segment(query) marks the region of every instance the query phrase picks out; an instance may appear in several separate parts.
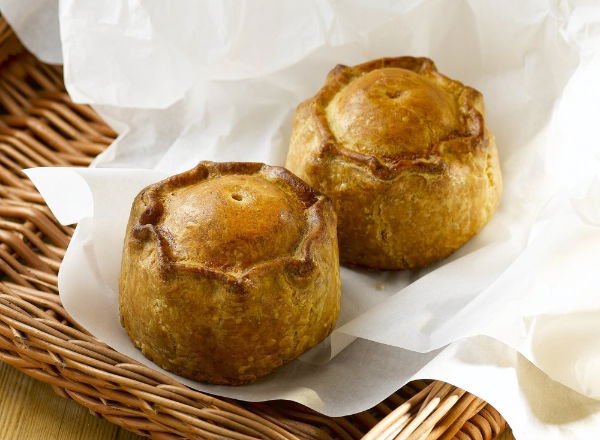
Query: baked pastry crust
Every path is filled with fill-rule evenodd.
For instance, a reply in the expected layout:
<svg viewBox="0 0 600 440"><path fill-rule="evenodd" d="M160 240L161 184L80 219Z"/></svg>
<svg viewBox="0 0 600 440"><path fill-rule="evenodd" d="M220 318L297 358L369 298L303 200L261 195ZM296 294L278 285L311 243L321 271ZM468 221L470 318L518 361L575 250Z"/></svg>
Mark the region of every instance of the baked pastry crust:
<svg viewBox="0 0 600 440"><path fill-rule="evenodd" d="M400 57L379 59L352 67L338 65L328 75L325 84L318 94L297 106L286 167L333 200L338 217L338 237L342 263L376 269L416 269L446 257L466 242L486 224L498 205L502 190L502 181L494 137L485 126L483 96L477 91L439 73L431 60L426 58Z"/></svg>
<svg viewBox="0 0 600 440"><path fill-rule="evenodd" d="M185 377L218 384L240 384L253 381L296 357L322 340L332 331L339 311L340 283L335 211L330 201L283 168L254 163L224 163L202 162L196 167L141 190L133 203L125 239L120 280L120 306L121 322L136 346L150 359L163 368Z"/></svg>

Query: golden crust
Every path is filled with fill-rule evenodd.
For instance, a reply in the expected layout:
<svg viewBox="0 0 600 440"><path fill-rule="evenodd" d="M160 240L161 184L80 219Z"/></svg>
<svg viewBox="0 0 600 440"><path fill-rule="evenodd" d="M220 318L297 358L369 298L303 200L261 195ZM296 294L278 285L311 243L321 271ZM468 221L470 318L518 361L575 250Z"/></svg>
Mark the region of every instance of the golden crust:
<svg viewBox="0 0 600 440"><path fill-rule="evenodd" d="M296 112L286 167L333 200L338 217L338 235L342 262L374 269L410 269L419 268L446 257L472 237L486 224L498 205L503 187L494 137L485 126L482 94L439 73L432 61L426 58L401 57L379 59L352 67L338 65L329 74L325 84L315 96L300 104Z"/></svg>
<svg viewBox="0 0 600 440"><path fill-rule="evenodd" d="M335 212L330 201L283 168L254 163L223 163L201 162L196 168L147 187L140 192L133 203L125 240L120 281L120 307L121 321L135 345L150 359L165 369L192 379L221 384L240 384L253 381L296 357L325 338L333 329L339 309L340 284Z"/></svg>

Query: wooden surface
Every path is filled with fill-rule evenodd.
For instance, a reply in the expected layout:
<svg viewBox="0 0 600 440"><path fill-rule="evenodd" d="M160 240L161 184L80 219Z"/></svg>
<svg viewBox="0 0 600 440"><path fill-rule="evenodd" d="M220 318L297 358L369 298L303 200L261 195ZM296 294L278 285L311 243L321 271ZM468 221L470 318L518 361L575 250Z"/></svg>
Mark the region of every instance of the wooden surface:
<svg viewBox="0 0 600 440"><path fill-rule="evenodd" d="M58 397L49 385L33 379L4 363L0 362L0 439L5 440L134 440L142 438L98 417L91 415L87 409L71 400Z"/></svg>

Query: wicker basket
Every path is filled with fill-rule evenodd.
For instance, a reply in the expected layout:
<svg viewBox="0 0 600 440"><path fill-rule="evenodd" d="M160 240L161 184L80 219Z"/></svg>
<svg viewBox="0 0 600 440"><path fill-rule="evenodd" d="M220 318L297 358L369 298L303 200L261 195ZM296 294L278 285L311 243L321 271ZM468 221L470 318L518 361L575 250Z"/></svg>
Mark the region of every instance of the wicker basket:
<svg viewBox="0 0 600 440"><path fill-rule="evenodd" d="M116 352L87 333L63 309L57 292L57 273L73 229L62 226L56 221L31 183L22 172L23 168L42 166L87 166L93 158L110 144L116 135L89 107L71 102L64 88L61 67L43 64L25 50L4 20L0 16L0 359L34 378L51 384L57 394L75 400L93 413L136 433L156 439L204 438L209 439L412 439L428 439L492 440L506 428L506 423L496 410L477 397L451 385L437 381L417 381L410 383L370 410L342 418L328 418L300 405L288 402L248 403L213 397L191 389Z"/></svg>

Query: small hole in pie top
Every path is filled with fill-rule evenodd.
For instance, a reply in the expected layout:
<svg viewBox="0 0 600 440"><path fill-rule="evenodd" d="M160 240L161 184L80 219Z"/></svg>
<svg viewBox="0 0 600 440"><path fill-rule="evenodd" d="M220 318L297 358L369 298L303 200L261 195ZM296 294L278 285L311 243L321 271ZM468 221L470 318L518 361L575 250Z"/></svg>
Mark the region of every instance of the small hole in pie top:
<svg viewBox="0 0 600 440"><path fill-rule="evenodd" d="M400 90L396 90L394 91L390 91L386 92L386 93L389 98L394 99L398 98L404 94L404 91Z"/></svg>
<svg viewBox="0 0 600 440"><path fill-rule="evenodd" d="M231 195L231 198L237 201L241 201L243 197L239 194L235 193Z"/></svg>

